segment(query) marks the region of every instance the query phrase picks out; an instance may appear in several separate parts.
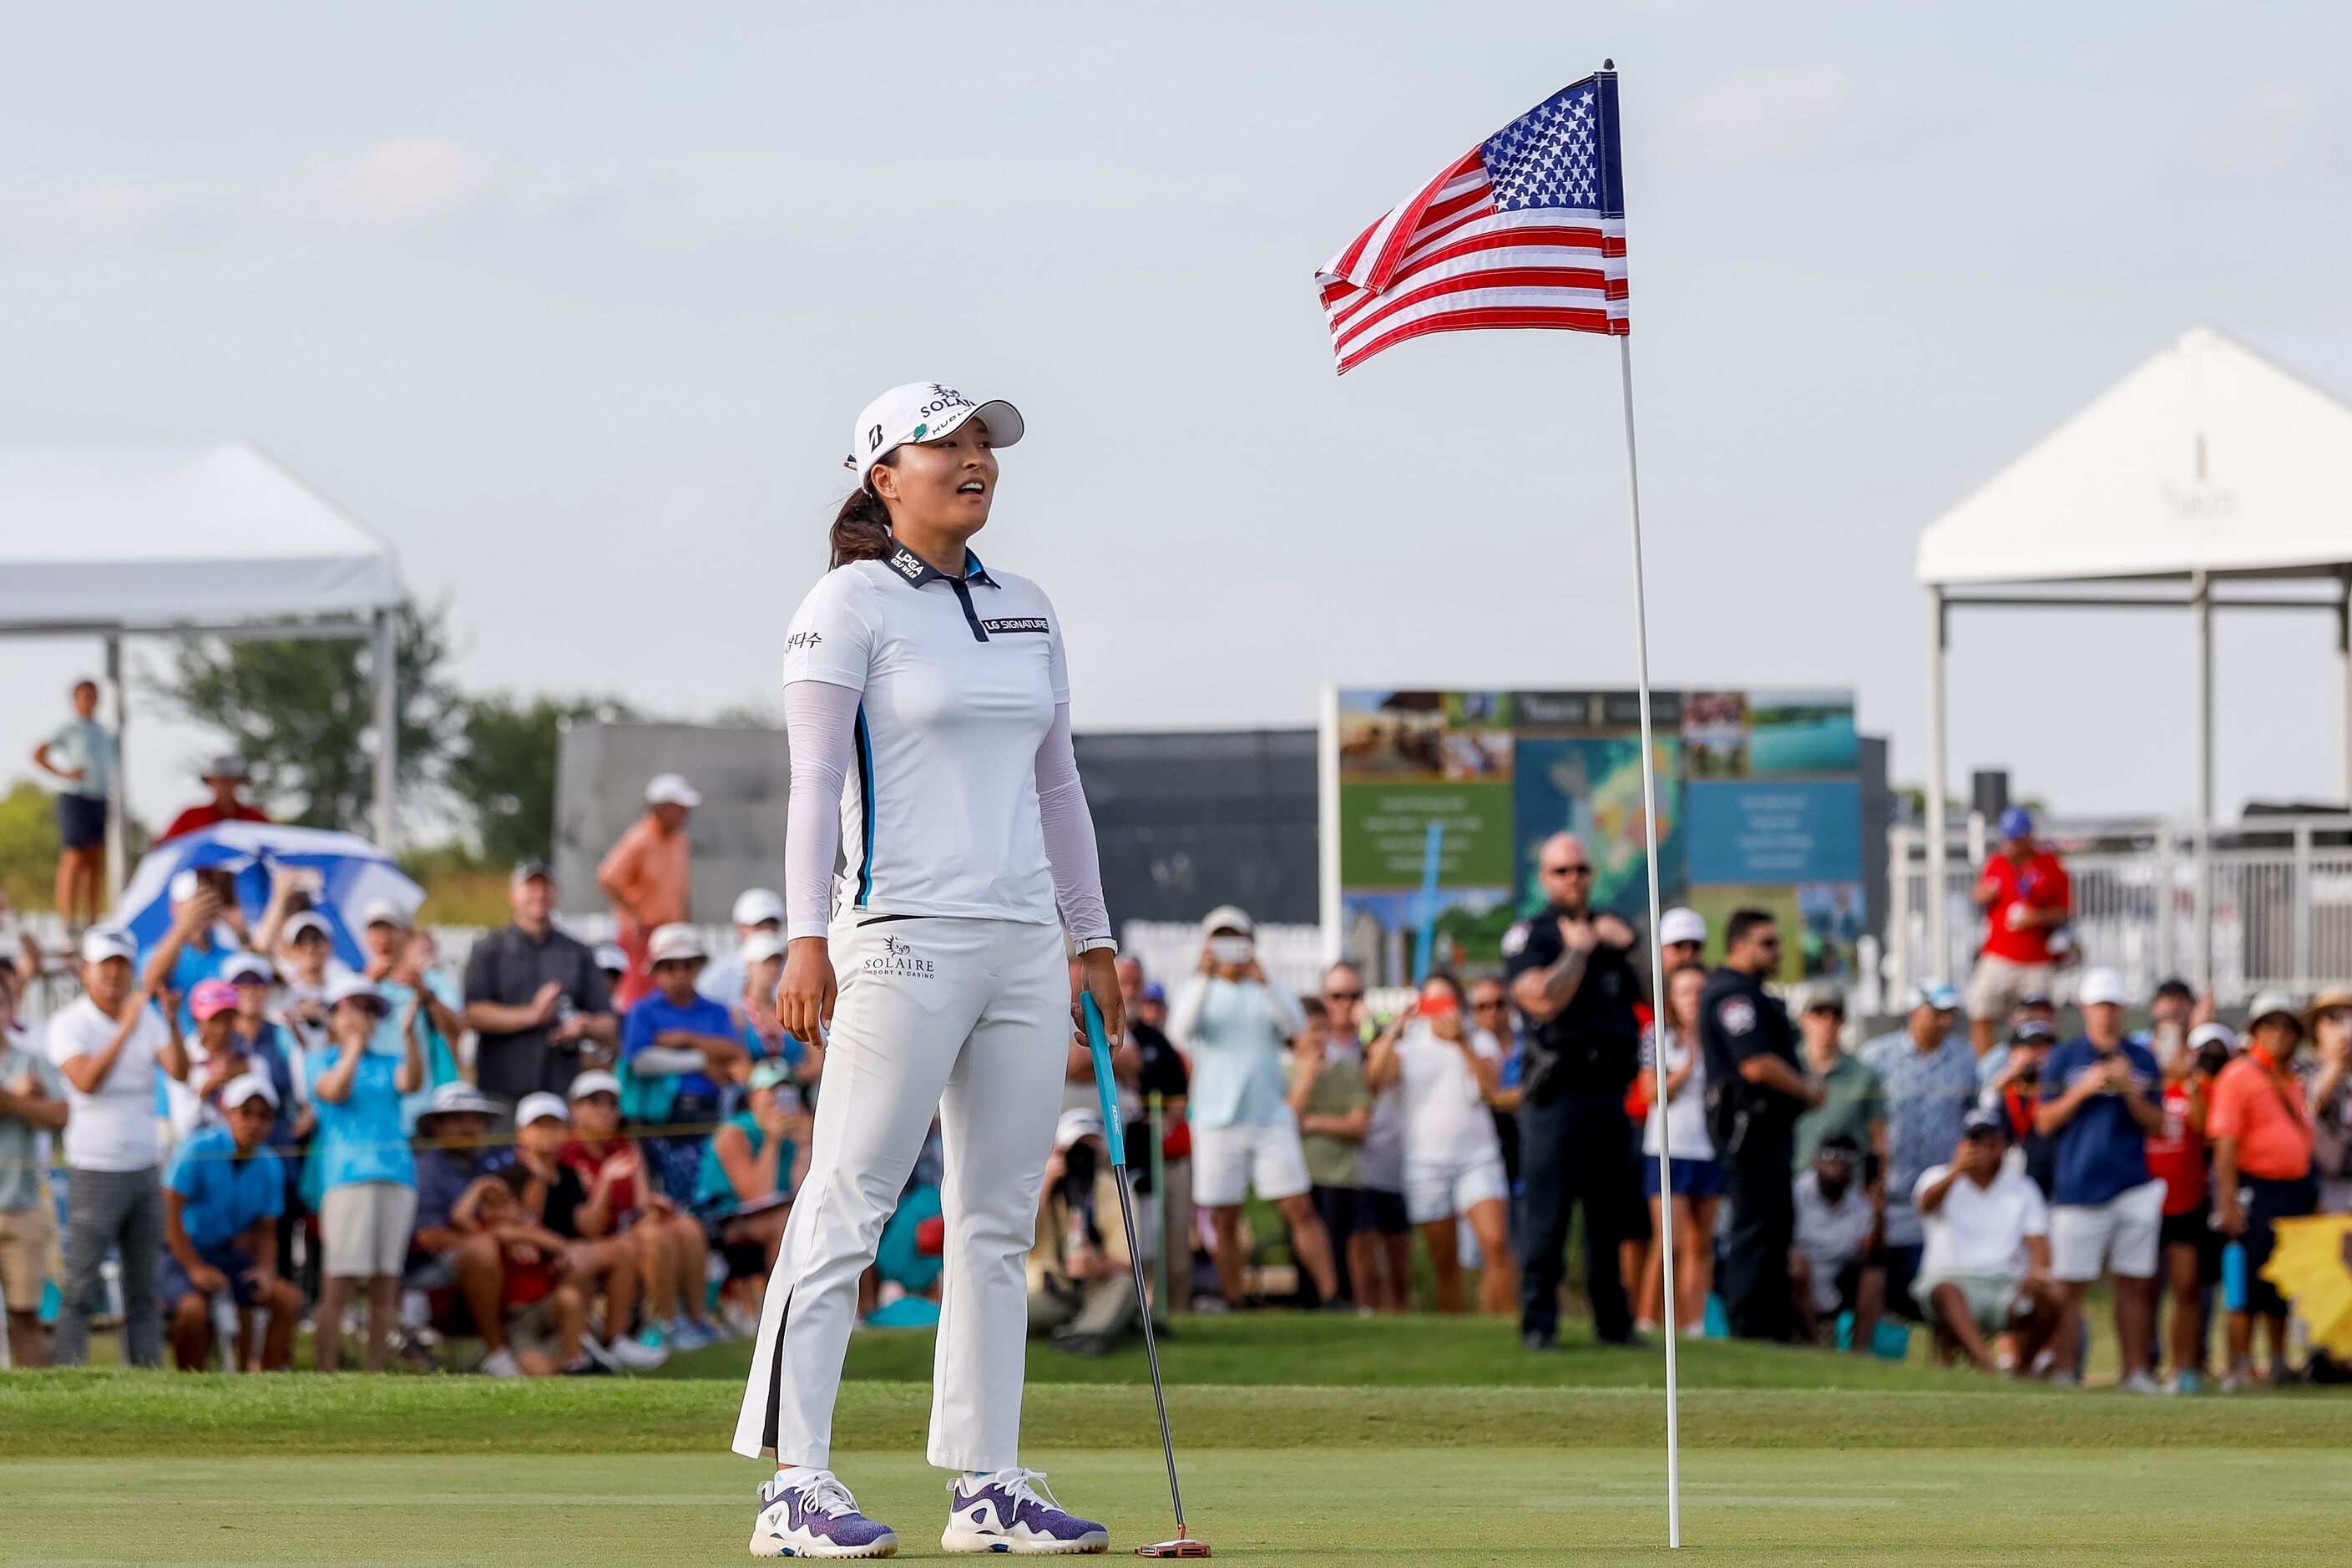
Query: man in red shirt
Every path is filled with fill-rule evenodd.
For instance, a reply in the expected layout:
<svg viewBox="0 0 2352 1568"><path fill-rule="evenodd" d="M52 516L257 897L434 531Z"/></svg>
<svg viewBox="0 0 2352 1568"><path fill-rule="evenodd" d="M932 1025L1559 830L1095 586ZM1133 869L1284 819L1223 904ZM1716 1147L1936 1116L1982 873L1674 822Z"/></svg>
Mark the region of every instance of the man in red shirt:
<svg viewBox="0 0 2352 1568"><path fill-rule="evenodd" d="M169 839L226 821L268 822L267 814L237 798L247 774L243 758L231 752L213 759L203 778L214 795L211 800L181 811L172 821L161 838Z"/></svg>
<svg viewBox="0 0 2352 1568"><path fill-rule="evenodd" d="M2071 917L2071 883L2058 858L2035 846L2032 816L2024 807L2004 810L1999 823L2000 843L1974 891L1975 902L1986 914L1989 929L1967 991L1972 1047L1980 1059L1993 1048L1997 1033L2026 994L2049 990L2053 967L2050 936Z"/></svg>

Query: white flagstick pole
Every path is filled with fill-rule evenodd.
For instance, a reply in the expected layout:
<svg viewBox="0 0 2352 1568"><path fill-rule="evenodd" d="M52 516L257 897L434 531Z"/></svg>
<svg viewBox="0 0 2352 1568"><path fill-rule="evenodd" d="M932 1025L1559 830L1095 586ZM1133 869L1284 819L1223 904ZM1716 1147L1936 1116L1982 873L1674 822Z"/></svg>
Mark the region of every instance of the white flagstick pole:
<svg viewBox="0 0 2352 1568"><path fill-rule="evenodd" d="M1679 1514L1677 1344L1680 1331L1676 1318L1670 1145L1664 1132L1667 1099L1664 1047L1667 988L1663 968L1657 805L1647 647L1645 597L1629 335L1619 336L1633 570L1638 690L1649 911L1649 932L1654 1016L1653 1038L1654 1106L1662 1133L1658 1156L1660 1192L1658 1244L1663 1262L1664 1330L1665 1362L1669 1547L1679 1549ZM1685 1043L1685 1050L1697 1048L1694 1041Z"/></svg>

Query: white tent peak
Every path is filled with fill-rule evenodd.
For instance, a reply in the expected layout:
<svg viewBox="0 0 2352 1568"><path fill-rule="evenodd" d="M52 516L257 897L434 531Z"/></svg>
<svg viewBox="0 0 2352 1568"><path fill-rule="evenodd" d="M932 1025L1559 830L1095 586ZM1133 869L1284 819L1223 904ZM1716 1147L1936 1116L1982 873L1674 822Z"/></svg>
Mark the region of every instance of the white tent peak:
<svg viewBox="0 0 2352 1568"><path fill-rule="evenodd" d="M248 441L153 447L0 451L0 628L146 629L365 614L395 606L404 599L396 558L388 542Z"/></svg>
<svg viewBox="0 0 2352 1568"><path fill-rule="evenodd" d="M1925 585L2189 577L2333 575L2352 563L2352 407L2212 329L2188 331L2052 432L1922 532L1916 574Z"/></svg>

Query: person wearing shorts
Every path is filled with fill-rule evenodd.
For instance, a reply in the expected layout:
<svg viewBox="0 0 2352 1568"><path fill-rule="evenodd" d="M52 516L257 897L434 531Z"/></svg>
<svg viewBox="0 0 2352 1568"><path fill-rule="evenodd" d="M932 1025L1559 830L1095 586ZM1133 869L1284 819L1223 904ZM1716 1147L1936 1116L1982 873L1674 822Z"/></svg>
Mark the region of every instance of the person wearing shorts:
<svg viewBox="0 0 2352 1568"><path fill-rule="evenodd" d="M2268 1340L2270 1381L2275 1384L2297 1380L2287 1356L2287 1304L2263 1271L2275 1243L2275 1221L2314 1214L2319 1191L2313 1171L2314 1127L2292 1063L2305 1038L2305 1023L2284 997L2273 994L2256 997L2248 1028L2249 1047L2222 1068L2212 1085L2206 1129L2213 1149L2213 1199L2217 1223L2223 1233L2243 1244L2247 1283L2243 1309L2230 1311L2227 1331L2230 1363L2221 1386L2226 1392L2242 1388L2252 1382L2253 1323L2261 1319Z"/></svg>
<svg viewBox="0 0 2352 1568"><path fill-rule="evenodd" d="M1935 1329L1941 1354L1965 1353L1979 1369L2022 1374L2032 1369L2062 1317L2061 1297L2049 1279L2052 1260L2048 1209L2038 1188L2020 1172L2004 1167L2007 1122L1998 1110L1982 1109L1968 1111L1952 1160L1921 1172L1912 1195L1925 1234L1920 1268L1910 1288L1925 1320Z"/></svg>
<svg viewBox="0 0 2352 1568"><path fill-rule="evenodd" d="M1706 1068L1698 1042L1697 1005L1706 983L1706 971L1694 963L1668 972L1664 1018L1645 1034L1643 1078L1654 1083L1655 1053L1663 1048L1667 1098L1663 1105L1651 1105L1643 1122L1642 1179L1652 1235L1637 1299L1636 1330L1654 1332L1662 1321L1664 1301L1664 1255L1660 1239L1671 1233L1675 1251L1675 1317L1678 1329L1687 1336L1704 1332L1705 1302L1711 1292L1716 1215L1726 1184L1706 1122ZM1659 1155L1666 1154L1663 1184Z"/></svg>
<svg viewBox="0 0 2352 1568"><path fill-rule="evenodd" d="M1450 975L1437 973L1423 984L1417 1007L1373 1041L1365 1067L1366 1086L1377 1092L1401 1087L1404 1104L1405 1200L1408 1218L1420 1230L1432 1259L1437 1307L1441 1312L1463 1311L1458 1221L1468 1223L1483 1258L1479 1291L1479 1310L1491 1315L1509 1315L1517 1302L1519 1279L1508 1240L1508 1182L1489 1108L1499 1090L1502 1050L1493 1035L1472 1025L1462 986Z"/></svg>
<svg viewBox="0 0 2352 1568"><path fill-rule="evenodd" d="M1404 1205L1403 1106L1401 1090L1374 1095L1359 1159L1360 1195L1355 1228L1348 1242L1349 1276L1360 1304L1381 1311L1405 1311L1410 1305L1412 1227ZM1343 960L1325 971L1321 994L1335 1040L1360 1059L1370 1032L1362 972Z"/></svg>
<svg viewBox="0 0 2352 1568"><path fill-rule="evenodd" d="M2147 1155L2147 1140L2165 1131L2161 1070L2150 1051L2123 1036L2128 993L2119 972L2100 967L2084 973L2079 994L2086 1034L2053 1050L2041 1074L2036 1128L2055 1140L2050 1225L2053 1273L2064 1298L2065 1312L2054 1347L2057 1381L2076 1376L2083 1298L2086 1288L2106 1270L2115 1276L2115 1318L2123 1373L2116 1386L2125 1393L2156 1393L2158 1387L2148 1370L2153 1344L2158 1252L2166 1184L2151 1173Z"/></svg>
<svg viewBox="0 0 2352 1568"><path fill-rule="evenodd" d="M104 870L110 790L118 758L115 738L96 718L100 693L97 682L84 678L72 687L71 700L76 716L34 750L32 761L60 782L54 809L60 849L56 881L56 911L69 931L77 931L97 918Z"/></svg>
<svg viewBox="0 0 2352 1568"><path fill-rule="evenodd" d="M1974 900L1989 922L1986 939L1969 983L1966 1000L1974 1050L1980 1060L1993 1048L1997 1033L2028 994L2048 991L2054 967L2050 938L2071 919L2071 882L2058 858L2036 847L2032 815L2023 807L2011 806L1999 819L2000 842L1974 891Z"/></svg>
<svg viewBox="0 0 2352 1568"><path fill-rule="evenodd" d="M1195 1205L1211 1210L1220 1292L1230 1307L1244 1300L1243 1205L1250 1191L1279 1208L1299 1258L1324 1300L1337 1296L1338 1280L1330 1239L1310 1197L1311 1182L1296 1113L1287 1102L1283 1066L1284 1044L1305 1031L1304 1012L1287 988L1266 977L1255 954L1253 920L1244 910L1223 905L1202 921L1203 945L1197 971L1180 992L1171 1014L1170 1031L1190 1051L1192 1078L1189 1116L1193 1136L1192 1181Z"/></svg>
<svg viewBox="0 0 2352 1568"><path fill-rule="evenodd" d="M310 1090L320 1121L310 1150L323 1194L319 1208L323 1259L314 1351L318 1371L333 1372L341 1365L342 1313L356 1280L366 1294L368 1310L363 1367L371 1373L384 1370L416 1205L415 1164L401 1124L401 1097L423 1085L425 1069L413 999L398 1031L403 1049L398 1057L370 1048L388 1005L377 987L362 976L347 973L331 984L327 995L330 1049L309 1055Z"/></svg>
<svg viewBox="0 0 2352 1568"><path fill-rule="evenodd" d="M2207 1340L2206 1297L2221 1279L2224 1239L2211 1221L2206 1130L2210 1080L2199 1065L2199 1051L2216 1040L2226 1049L2235 1039L2227 1026L2207 1023L2184 1036L2160 1036L2157 1051L2164 1077L2160 1102L2164 1114L2164 1131L2147 1142L2150 1172L2166 1185L2159 1235L2162 1290L2172 1298L2168 1342L2173 1368L2166 1390L2171 1393L2202 1392Z"/></svg>

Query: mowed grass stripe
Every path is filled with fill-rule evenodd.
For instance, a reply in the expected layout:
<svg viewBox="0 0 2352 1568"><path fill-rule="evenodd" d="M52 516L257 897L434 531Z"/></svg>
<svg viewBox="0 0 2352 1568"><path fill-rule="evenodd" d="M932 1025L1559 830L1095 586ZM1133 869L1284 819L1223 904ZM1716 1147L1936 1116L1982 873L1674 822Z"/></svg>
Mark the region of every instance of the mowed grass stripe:
<svg viewBox="0 0 2352 1568"><path fill-rule="evenodd" d="M242 1376L51 1372L0 1374L0 1451L21 1458L122 1455L693 1453L723 1451L735 1423L740 1392L726 1383L622 1379L512 1381L465 1377ZM1691 1449L2143 1448L2352 1447L2352 1403L2320 1391L2292 1395L2155 1400L2113 1394L1811 1390L1699 1390L1682 1398L1682 1440ZM1642 1448L1664 1442L1663 1397L1644 1389L1391 1388L1180 1386L1171 1390L1171 1415L1180 1448ZM1024 1403L1024 1446L1085 1450L1157 1447L1149 1388L1076 1384L1033 1385ZM925 1384L866 1382L843 1385L835 1444L842 1451L920 1451L931 1395Z"/></svg>

